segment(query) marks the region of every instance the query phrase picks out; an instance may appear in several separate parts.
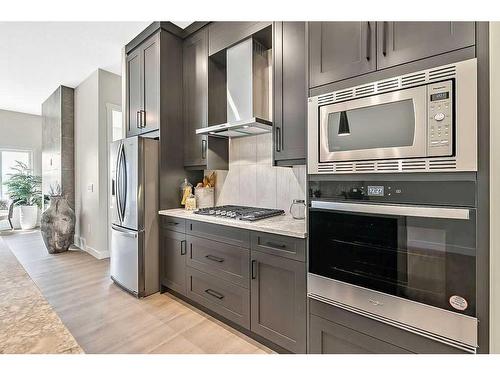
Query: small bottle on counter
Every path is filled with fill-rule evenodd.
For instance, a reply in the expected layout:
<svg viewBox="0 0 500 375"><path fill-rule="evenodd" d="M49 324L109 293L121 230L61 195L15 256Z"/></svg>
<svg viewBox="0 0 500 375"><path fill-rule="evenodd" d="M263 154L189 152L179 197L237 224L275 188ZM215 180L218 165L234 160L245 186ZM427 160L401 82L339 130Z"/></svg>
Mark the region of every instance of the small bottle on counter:
<svg viewBox="0 0 500 375"><path fill-rule="evenodd" d="M182 183L180 187L181 195L181 204L183 207L186 203L187 198L191 195L192 195L192 191L193 185L185 178L183 183Z"/></svg>
<svg viewBox="0 0 500 375"><path fill-rule="evenodd" d="M195 195L191 194L186 198L185 205L185 209L191 211L196 210L197 208L197 204Z"/></svg>
<svg viewBox="0 0 500 375"><path fill-rule="evenodd" d="M306 209L305 200L298 199L294 199L290 207L289 211L293 218L296 219L305 219L305 213Z"/></svg>

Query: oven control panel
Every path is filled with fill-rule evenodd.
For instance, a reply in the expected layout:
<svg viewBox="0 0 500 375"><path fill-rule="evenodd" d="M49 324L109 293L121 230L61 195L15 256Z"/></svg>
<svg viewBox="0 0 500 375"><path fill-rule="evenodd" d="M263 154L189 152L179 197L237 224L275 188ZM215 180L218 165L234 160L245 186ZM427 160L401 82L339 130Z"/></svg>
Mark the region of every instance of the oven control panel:
<svg viewBox="0 0 500 375"><path fill-rule="evenodd" d="M427 105L428 110L427 149L428 156L451 156L453 153L453 90L452 80L429 84L427 87L428 100Z"/></svg>
<svg viewBox="0 0 500 375"><path fill-rule="evenodd" d="M310 200L358 201L365 201L385 203L397 203L442 205L465 206L475 206L475 181L430 181L426 180L412 181L318 181L310 180L309 185L309 192Z"/></svg>

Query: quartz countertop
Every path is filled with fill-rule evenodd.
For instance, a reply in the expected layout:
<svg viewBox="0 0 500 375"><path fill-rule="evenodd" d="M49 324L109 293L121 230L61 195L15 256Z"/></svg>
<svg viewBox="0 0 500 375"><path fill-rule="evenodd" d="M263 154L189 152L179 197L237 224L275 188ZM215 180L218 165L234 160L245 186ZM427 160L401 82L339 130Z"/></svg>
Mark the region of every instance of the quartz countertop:
<svg viewBox="0 0 500 375"><path fill-rule="evenodd" d="M306 225L306 220L302 219L298 220L289 215L285 215L273 217L252 222L220 217L209 216L194 214L194 211L187 211L183 209L170 209L158 211L161 216L162 215L210 223L223 225L245 229L288 236L300 238L307 238Z"/></svg>

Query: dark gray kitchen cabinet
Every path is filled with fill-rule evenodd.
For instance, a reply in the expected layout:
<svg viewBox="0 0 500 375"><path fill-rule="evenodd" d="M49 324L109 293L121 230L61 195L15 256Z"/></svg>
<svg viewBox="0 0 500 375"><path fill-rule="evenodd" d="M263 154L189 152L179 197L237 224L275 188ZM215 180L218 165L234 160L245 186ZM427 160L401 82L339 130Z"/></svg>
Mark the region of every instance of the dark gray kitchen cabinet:
<svg viewBox="0 0 500 375"><path fill-rule="evenodd" d="M126 123L127 137L136 135L141 132L140 125L140 110L142 109L141 70L141 49L136 49L127 55L126 62L126 68L127 82L126 90L127 102Z"/></svg>
<svg viewBox="0 0 500 375"><path fill-rule="evenodd" d="M159 129L160 109L160 34L157 34L145 42L144 43L141 49L143 86L143 104L142 131L143 133L158 129Z"/></svg>
<svg viewBox="0 0 500 375"><path fill-rule="evenodd" d="M466 354L466 352L454 347L423 336L344 309L313 299L309 299L309 341L308 352L314 354L368 354L372 353L383 354L415 353L424 354Z"/></svg>
<svg viewBox="0 0 500 375"><path fill-rule="evenodd" d="M183 41L183 102L185 149L184 150L184 165L187 167L202 167L207 165L207 135L196 135L196 129L206 127L208 123L208 29L204 28Z"/></svg>
<svg viewBox="0 0 500 375"><path fill-rule="evenodd" d="M310 22L308 26L309 38L309 87L315 87L359 75L371 72L376 70L376 22Z"/></svg>
<svg viewBox="0 0 500 375"><path fill-rule="evenodd" d="M175 291L184 295L186 294L186 261L187 247L185 235L184 233L177 232L163 228L161 230L160 246L161 252L161 267L160 271L161 277L161 284Z"/></svg>
<svg viewBox="0 0 500 375"><path fill-rule="evenodd" d="M305 263L252 250L251 255L251 330L257 334L269 340L294 353L306 353L306 268Z"/></svg>
<svg viewBox="0 0 500 375"><path fill-rule="evenodd" d="M139 46L128 54L126 58L126 125L127 137L144 133L159 129L160 115L160 32L145 41Z"/></svg>
<svg viewBox="0 0 500 375"><path fill-rule="evenodd" d="M381 69L437 55L475 45L475 27L474 22L377 22L377 69Z"/></svg>
<svg viewBox="0 0 500 375"><path fill-rule="evenodd" d="M273 139L274 165L287 166L298 164L305 164L306 152L306 143L305 139L307 118L307 78L306 61L307 57L306 46L306 22L275 22L273 37L273 71L274 80L273 87L274 104L273 125L274 130Z"/></svg>
<svg viewBox="0 0 500 375"><path fill-rule="evenodd" d="M310 333L311 339L309 352L313 354L412 354L406 350L343 326L317 316L311 314L310 323Z"/></svg>
<svg viewBox="0 0 500 375"><path fill-rule="evenodd" d="M257 21L235 22L230 21L228 22L214 22L209 25L209 55L212 55L241 41L263 29L271 25L271 22L263 21L255 22Z"/></svg>

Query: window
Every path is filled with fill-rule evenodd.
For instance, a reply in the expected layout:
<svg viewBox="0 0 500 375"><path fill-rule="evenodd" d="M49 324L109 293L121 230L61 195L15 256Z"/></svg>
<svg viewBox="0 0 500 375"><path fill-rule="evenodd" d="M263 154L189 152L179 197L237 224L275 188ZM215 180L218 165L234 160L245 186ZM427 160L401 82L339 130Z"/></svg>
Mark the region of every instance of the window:
<svg viewBox="0 0 500 375"><path fill-rule="evenodd" d="M9 179L9 174L16 172L11 168L16 166L16 161L22 162L26 164L31 168L32 162L32 152L23 150L0 150L0 200L8 200L9 198L7 193L6 188L3 184Z"/></svg>

